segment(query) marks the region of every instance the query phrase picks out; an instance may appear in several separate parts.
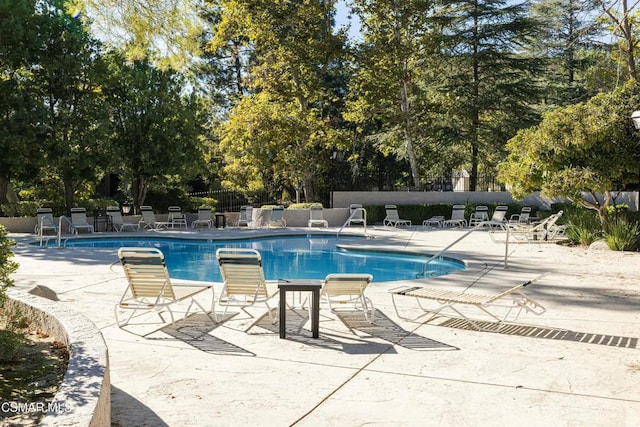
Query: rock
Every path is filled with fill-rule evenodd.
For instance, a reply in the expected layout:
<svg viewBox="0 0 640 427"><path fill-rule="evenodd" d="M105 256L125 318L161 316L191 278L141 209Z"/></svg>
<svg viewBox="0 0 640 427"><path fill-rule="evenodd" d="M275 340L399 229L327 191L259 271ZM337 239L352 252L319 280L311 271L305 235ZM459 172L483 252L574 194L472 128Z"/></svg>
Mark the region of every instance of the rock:
<svg viewBox="0 0 640 427"><path fill-rule="evenodd" d="M589 250L602 251L609 251L611 250L605 240L599 240L594 242L589 246Z"/></svg>
<svg viewBox="0 0 640 427"><path fill-rule="evenodd" d="M39 285L38 285L29 291L30 295L31 294L44 298L54 301L59 301L59 300L56 293L51 289L45 286Z"/></svg>

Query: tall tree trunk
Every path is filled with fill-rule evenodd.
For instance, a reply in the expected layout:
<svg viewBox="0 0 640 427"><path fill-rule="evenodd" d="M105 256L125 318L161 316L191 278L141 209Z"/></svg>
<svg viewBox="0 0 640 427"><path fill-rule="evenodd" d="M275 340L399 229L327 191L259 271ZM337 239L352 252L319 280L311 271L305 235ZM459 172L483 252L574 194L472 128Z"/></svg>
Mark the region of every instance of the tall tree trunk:
<svg viewBox="0 0 640 427"><path fill-rule="evenodd" d="M73 186L73 180L69 174L63 174L62 181L63 179L64 193L64 200L67 214L70 215L71 210L74 206L75 202L75 198Z"/></svg>
<svg viewBox="0 0 640 427"><path fill-rule="evenodd" d="M4 204L8 203L8 199L7 195L9 186L9 181L4 179L0 178L0 204Z"/></svg>
<svg viewBox="0 0 640 427"><path fill-rule="evenodd" d="M148 185L146 181L143 177L137 177L133 179L131 190L131 195L133 202L136 214L140 212L140 206L144 205L148 188Z"/></svg>

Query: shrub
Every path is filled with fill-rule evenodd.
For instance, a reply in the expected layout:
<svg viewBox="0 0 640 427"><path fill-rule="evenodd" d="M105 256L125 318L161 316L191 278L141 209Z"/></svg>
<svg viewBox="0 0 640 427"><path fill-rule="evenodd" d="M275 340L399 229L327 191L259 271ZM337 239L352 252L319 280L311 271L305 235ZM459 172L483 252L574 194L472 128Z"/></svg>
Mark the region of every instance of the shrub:
<svg viewBox="0 0 640 427"><path fill-rule="evenodd" d="M1 205L0 209L3 215L9 217L31 217L35 216L37 208L42 207L41 202L35 201L22 201L18 202L13 202Z"/></svg>
<svg viewBox="0 0 640 427"><path fill-rule="evenodd" d="M309 209L313 206L323 207L324 206L320 203L316 202L312 202L308 203L294 203L288 206L288 209L301 209L301 210L305 209Z"/></svg>
<svg viewBox="0 0 640 427"><path fill-rule="evenodd" d="M609 222L608 229L605 233L605 238L610 249L617 251L632 251L637 249L640 242L640 226L635 222L631 222L624 218L618 218Z"/></svg>
<svg viewBox="0 0 640 427"><path fill-rule="evenodd" d="M11 250L11 248L16 245L14 241L6 238L7 234L6 228L4 226L0 226L0 306L2 306L6 297L6 290L9 286L13 286L13 280L8 276L17 270L18 264L11 260L14 254Z"/></svg>
<svg viewBox="0 0 640 427"><path fill-rule="evenodd" d="M568 226L566 233L567 236L571 242L582 245L589 245L600 238L602 234L602 231L600 222L596 212L592 210L581 208L569 208L565 215Z"/></svg>

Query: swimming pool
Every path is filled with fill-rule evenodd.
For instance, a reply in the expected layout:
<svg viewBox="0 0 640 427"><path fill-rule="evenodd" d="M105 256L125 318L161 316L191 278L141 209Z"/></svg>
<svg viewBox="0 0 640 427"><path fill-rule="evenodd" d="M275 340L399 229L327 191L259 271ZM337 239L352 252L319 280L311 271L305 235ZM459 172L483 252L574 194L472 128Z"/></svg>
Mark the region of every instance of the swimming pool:
<svg viewBox="0 0 640 427"><path fill-rule="evenodd" d="M71 239L67 241L67 247L112 248L116 250L121 247L156 247L164 253L169 271L172 277L182 279L219 282L221 278L215 255L216 249L223 247L250 248L258 250L262 256L265 276L267 280L285 279L322 279L330 273L368 273L373 275L375 282L415 279L424 270L429 254L412 254L364 250L344 250L336 246L337 240L334 235L302 235L300 236L283 236L246 239L212 240L199 240L155 237L134 237ZM442 275L454 270L464 269L464 264L458 260L446 258L432 261L427 266L427 275ZM345 243L345 238L340 238L340 244Z"/></svg>

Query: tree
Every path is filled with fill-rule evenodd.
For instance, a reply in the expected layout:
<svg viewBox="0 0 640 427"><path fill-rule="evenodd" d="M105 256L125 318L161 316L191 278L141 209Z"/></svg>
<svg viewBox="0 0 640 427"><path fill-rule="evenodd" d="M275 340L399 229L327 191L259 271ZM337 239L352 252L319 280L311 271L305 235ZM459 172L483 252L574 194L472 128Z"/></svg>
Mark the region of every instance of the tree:
<svg viewBox="0 0 640 427"><path fill-rule="evenodd" d="M36 61L41 44L38 20L35 14L35 0L0 0L0 76L0 150L0 189L0 205L7 202L7 190L11 179L23 179L36 175L43 156L41 150L43 137L45 130L43 123L44 109L40 98L36 97L35 80L32 66Z"/></svg>
<svg viewBox="0 0 640 427"><path fill-rule="evenodd" d="M535 84L535 76L541 70L539 61L535 57L525 55L522 51L529 38L536 35L537 26L526 15L526 10L522 4L508 4L503 0L444 1L436 14L442 25L442 52L451 74L443 76L440 93L447 102L443 109L447 112L450 131L449 143L467 147L467 163L470 167L470 190L475 192L480 166L490 170L503 158L504 143L520 129L529 126L538 120L531 106L538 99L538 89Z"/></svg>
<svg viewBox="0 0 640 427"><path fill-rule="evenodd" d="M228 124L220 129L221 148L227 165L224 169L229 177L237 182L241 176L257 187L261 182L263 188L293 189L298 200L302 192L307 200L314 200L314 185L328 162L330 149L344 145L343 139L336 129L332 106L341 98L329 83L339 66L344 38L343 34L334 35L332 31L334 7L334 0L291 1L287 2L230 0L222 3L223 11L212 46L229 46L229 41L236 40L252 48L252 61L246 77L247 92L228 116ZM261 159L277 159L277 164L252 163ZM269 126L277 126L283 133L270 132ZM242 135L242 140L233 141L232 135ZM243 171L238 168L248 163L253 165ZM237 39L244 33L249 40ZM242 129L243 124L249 124L247 129ZM233 144L238 144L242 149L236 149ZM254 114L258 110L265 114Z"/></svg>
<svg viewBox="0 0 640 427"><path fill-rule="evenodd" d="M598 16L599 0L580 1L576 0L537 0L531 7L531 16L540 23L539 36L531 40L530 49L536 54L546 59L546 71L540 78L543 87L544 107L548 109L584 101L604 90L612 90L615 84L615 74L608 71L613 65L610 58L611 46L603 41L606 31L602 21ZM605 71L611 78L608 85L599 84L597 88L591 86L589 78L596 70Z"/></svg>
<svg viewBox="0 0 640 427"><path fill-rule="evenodd" d="M637 19L628 5L628 0L623 0L610 2L603 0L598 0L604 14L608 17L612 24L612 33L619 38L618 45L621 55L620 60L625 64L629 78L637 80L638 74L636 61L638 41L635 28L637 24ZM615 10L619 3L621 10Z"/></svg>
<svg viewBox="0 0 640 427"><path fill-rule="evenodd" d="M110 117L112 124L112 153L127 185L136 209L143 205L149 186L165 183L173 176L178 176L185 180L195 176L203 167L203 140L202 136L204 119L201 101L194 95L183 95L184 83L180 75L171 70L162 70L154 66L148 61L136 61L129 63L119 53L112 53L107 56L109 67L109 77L103 88L108 100Z"/></svg>
<svg viewBox="0 0 640 427"><path fill-rule="evenodd" d="M546 114L539 125L520 132L507 143L508 158L500 167L499 179L512 186L512 194L516 197L521 197L536 190L541 190L542 194L549 197L568 197L588 208L596 210L604 228L607 223L607 207L612 201L611 190L620 189L637 175L638 168L640 139L630 120L630 115L640 104L640 86L633 80L612 92L599 94L586 102L562 108ZM604 195L601 202L597 195Z"/></svg>
<svg viewBox="0 0 640 427"><path fill-rule="evenodd" d="M97 166L101 164L106 131L103 100L100 90L102 79L102 64L99 53L99 45L85 30L82 23L66 13L64 7L64 0L51 0L42 8L41 33L43 47L38 58L38 65L35 76L39 83L38 92L47 110L47 115L44 122L48 131L45 143L46 166L42 173L57 176L63 184L65 205L68 212L75 204L76 192L86 184L95 182L101 172Z"/></svg>
<svg viewBox="0 0 640 427"><path fill-rule="evenodd" d="M372 1L357 0L353 2L363 24L363 44L358 55L358 69L349 89L353 92L345 117L362 127L365 122L377 122L378 131L369 136L375 140L379 149L386 154L393 152L400 157L408 159L413 185L418 189L421 185L421 176L416 145L418 119L421 112L414 104L414 98L419 95L418 77L425 60L430 53L428 36L429 20L429 13L434 3L430 0L413 0L409 1L383 0Z"/></svg>
<svg viewBox="0 0 640 427"><path fill-rule="evenodd" d="M123 52L128 60L152 60L162 68L171 67L175 69L182 69L188 65L199 52L197 36L201 33L203 25L198 16L198 0L67 0L66 7L68 12L82 20L87 24L91 24L92 32L108 45Z"/></svg>

